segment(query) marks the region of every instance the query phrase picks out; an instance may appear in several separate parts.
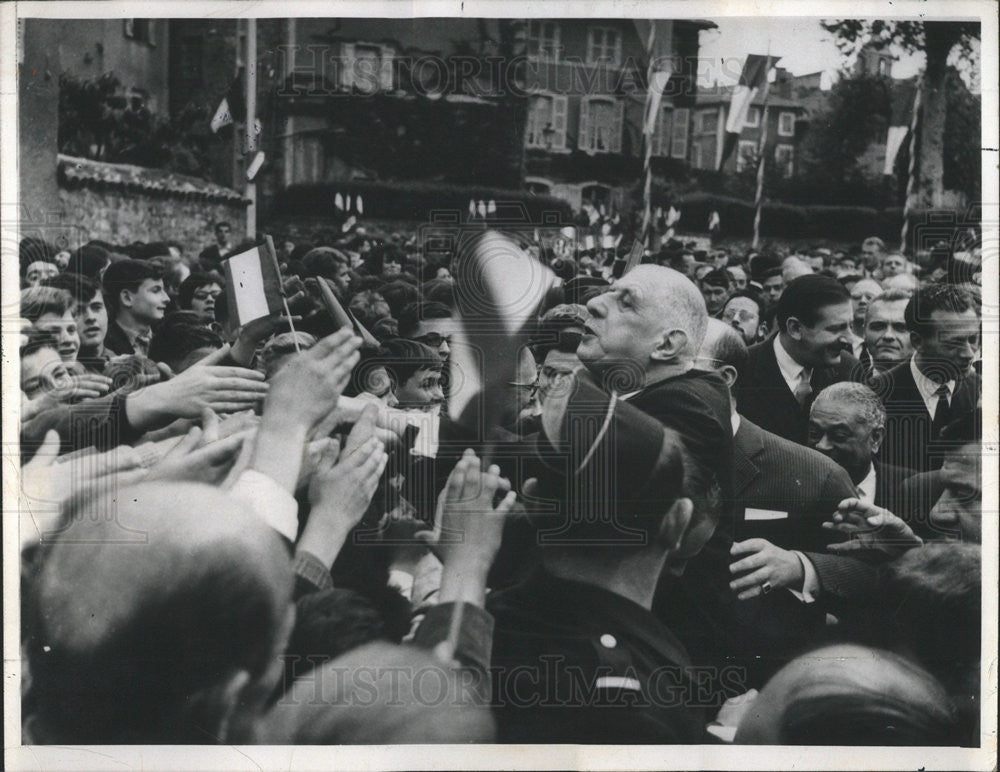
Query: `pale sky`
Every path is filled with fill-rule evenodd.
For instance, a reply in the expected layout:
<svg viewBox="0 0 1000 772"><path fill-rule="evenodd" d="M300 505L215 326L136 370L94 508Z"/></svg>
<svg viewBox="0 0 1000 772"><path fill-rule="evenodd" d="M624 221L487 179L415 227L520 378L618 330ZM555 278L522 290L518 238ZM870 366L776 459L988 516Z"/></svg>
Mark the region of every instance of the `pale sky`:
<svg viewBox="0 0 1000 772"><path fill-rule="evenodd" d="M778 65L787 69L795 76L823 70L831 74L841 68L844 62L831 36L820 25L821 18L793 17L715 17L718 29L701 31L699 56L706 60L701 63L699 82L707 86L717 80L724 85L731 85L737 81L743 58L749 53L767 54L769 41L771 55L782 57ZM893 65L893 77L908 77L917 73L923 63L923 54L909 55L904 53Z"/></svg>

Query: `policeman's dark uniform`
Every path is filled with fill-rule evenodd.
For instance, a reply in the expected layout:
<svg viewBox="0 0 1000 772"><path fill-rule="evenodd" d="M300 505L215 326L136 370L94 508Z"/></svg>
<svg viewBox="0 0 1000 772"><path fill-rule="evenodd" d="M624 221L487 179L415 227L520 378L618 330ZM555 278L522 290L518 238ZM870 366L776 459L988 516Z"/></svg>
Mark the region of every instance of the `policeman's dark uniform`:
<svg viewBox="0 0 1000 772"><path fill-rule="evenodd" d="M530 743L697 743L705 741L705 720L689 680L689 657L682 644L652 612L625 597L592 584L559 578L539 565L525 580L490 595L486 606L495 619L493 646L493 701L499 741ZM676 434L672 438L658 421L596 387L591 379L577 375L554 443L542 432L533 441L534 476L538 481L531 510L543 556L548 542L576 551L584 562L589 554L606 550L614 539L622 550L642 549L683 484L685 470Z"/></svg>
<svg viewBox="0 0 1000 772"><path fill-rule="evenodd" d="M491 595L487 607L495 619L492 664L494 707L500 743L694 744L708 741L704 728L707 718L698 706L697 688L691 679L689 658L682 645L650 611L621 596L599 587L556 577L540 567L523 583Z"/></svg>

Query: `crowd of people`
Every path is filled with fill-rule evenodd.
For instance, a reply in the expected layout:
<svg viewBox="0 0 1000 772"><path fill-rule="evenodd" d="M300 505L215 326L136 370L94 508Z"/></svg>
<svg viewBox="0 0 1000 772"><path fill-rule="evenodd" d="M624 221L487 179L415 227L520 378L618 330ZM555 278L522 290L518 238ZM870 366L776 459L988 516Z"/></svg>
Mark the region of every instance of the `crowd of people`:
<svg viewBox="0 0 1000 772"><path fill-rule="evenodd" d="M698 249L668 238L638 264L623 272L625 250L538 241L523 246L556 276L495 394L491 426L468 426L449 412L465 287L454 254L426 251L416 232L355 230L319 246L286 234L275 239L287 310L234 326L222 261L245 249L220 222L213 244L195 256L173 241L116 246L96 240L69 252L32 237L21 241L21 471L22 725L26 744L225 743L369 744L457 742L979 745L982 499L981 304L976 253L940 247L911 260L870 237L851 251ZM345 313L338 316L322 301L331 291Z"/></svg>

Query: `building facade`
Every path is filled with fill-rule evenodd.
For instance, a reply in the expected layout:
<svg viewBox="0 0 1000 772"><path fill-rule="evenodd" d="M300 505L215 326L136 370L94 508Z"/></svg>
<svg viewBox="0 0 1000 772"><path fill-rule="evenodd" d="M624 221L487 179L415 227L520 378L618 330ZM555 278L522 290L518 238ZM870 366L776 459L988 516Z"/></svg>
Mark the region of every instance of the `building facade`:
<svg viewBox="0 0 1000 772"><path fill-rule="evenodd" d="M690 165L696 169L720 169L726 173L739 173L756 168L761 137L766 122L766 131L764 151L780 175L787 178L794 175L798 140L802 133L801 119L806 111L800 102L769 90L766 105L762 89L751 104L737 147L723 163L722 159L725 136L725 127L732 95L732 87L714 87L699 91L691 122Z"/></svg>

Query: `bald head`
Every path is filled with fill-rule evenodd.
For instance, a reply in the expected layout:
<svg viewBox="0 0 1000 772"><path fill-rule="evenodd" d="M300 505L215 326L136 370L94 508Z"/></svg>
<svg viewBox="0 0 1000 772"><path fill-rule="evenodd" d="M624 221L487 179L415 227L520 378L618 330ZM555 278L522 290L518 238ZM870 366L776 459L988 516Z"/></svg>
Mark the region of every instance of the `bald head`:
<svg viewBox="0 0 1000 772"><path fill-rule="evenodd" d="M291 599L292 573L287 552L274 532L218 489L197 484L153 483L115 491L114 496L93 496L76 503L68 514L68 525L46 554L34 593L35 608L31 667L38 693L40 719L55 742L196 742L199 731L216 731L219 718L198 697L242 670L253 680L262 677L274 660Z"/></svg>
<svg viewBox="0 0 1000 772"><path fill-rule="evenodd" d="M635 368L648 375L650 371L663 366L689 363L696 355L704 338L708 317L704 300L700 291L686 276L670 268L652 265L639 265L618 280L609 291L592 299L586 306L589 315L586 332L577 351L578 356L590 369L601 371L617 366Z"/></svg>

